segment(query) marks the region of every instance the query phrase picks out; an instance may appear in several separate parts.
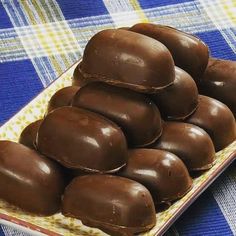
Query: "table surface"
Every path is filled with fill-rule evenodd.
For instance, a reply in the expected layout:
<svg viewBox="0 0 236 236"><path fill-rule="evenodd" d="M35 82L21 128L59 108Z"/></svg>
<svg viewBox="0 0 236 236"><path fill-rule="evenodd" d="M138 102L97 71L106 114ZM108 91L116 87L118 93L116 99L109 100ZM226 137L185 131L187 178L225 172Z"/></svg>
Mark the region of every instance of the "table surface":
<svg viewBox="0 0 236 236"><path fill-rule="evenodd" d="M0 0L0 126L62 73L67 68L80 58L87 41L95 33L102 29L129 26L138 22L150 22L169 25L196 35L208 44L212 56L225 59L236 60L236 4L235 0L124 0L115 1L109 0L40 0L16 1ZM236 197L235 190L236 177L235 164L233 164L206 192L184 213L167 234L174 235L236 235ZM26 235L5 226L0 226L0 235Z"/></svg>

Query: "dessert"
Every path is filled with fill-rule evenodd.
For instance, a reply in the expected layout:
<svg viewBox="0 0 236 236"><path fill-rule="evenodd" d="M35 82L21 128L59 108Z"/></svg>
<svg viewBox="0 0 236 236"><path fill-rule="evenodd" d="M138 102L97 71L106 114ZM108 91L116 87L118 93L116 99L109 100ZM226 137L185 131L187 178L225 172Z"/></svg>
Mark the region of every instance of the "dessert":
<svg viewBox="0 0 236 236"><path fill-rule="evenodd" d="M232 113L228 107L224 104L220 102L215 99L205 96L199 94L199 102L197 110L189 117L184 121L192 124L199 126L207 132L211 138L215 146L215 150L218 151L224 148L231 143L236 139L236 126L234 117Z"/></svg>
<svg viewBox="0 0 236 236"><path fill-rule="evenodd" d="M127 178L132 179L144 185L150 192L156 205L163 203L168 203L174 200L178 199L187 193L191 188L192 184L192 180L190 177L187 169L183 162L177 156L172 153L166 151L154 149L130 149L128 155L128 160L127 165L117 174Z"/></svg>
<svg viewBox="0 0 236 236"><path fill-rule="evenodd" d="M85 79L96 81L102 81L113 85L130 88L136 91L150 93L167 86L173 83L175 74L174 69L174 62L168 49L161 43L149 37L126 30L116 29L107 29L95 34L89 41L85 49L82 61L79 66L80 72Z"/></svg>
<svg viewBox="0 0 236 236"><path fill-rule="evenodd" d="M57 161L68 168L85 170L91 172L102 172L100 173L114 172L118 170L126 164L127 156L127 146L125 137L120 128L113 122L98 114L86 110L73 107L62 107L54 110L45 117L39 129L36 144L39 151L43 154Z"/></svg>
<svg viewBox="0 0 236 236"><path fill-rule="evenodd" d="M34 149L36 148L35 145L37 133L42 121L42 119L38 120L29 124L29 125L25 127L21 134L19 139L19 143L20 143L32 149Z"/></svg>
<svg viewBox="0 0 236 236"><path fill-rule="evenodd" d="M59 107L68 106L70 106L73 97L79 89L79 87L77 86L67 86L69 87L65 87L57 91L51 98L48 104L47 110L47 114L48 113L55 109Z"/></svg>
<svg viewBox="0 0 236 236"><path fill-rule="evenodd" d="M159 41L165 45L171 53L176 65L187 72L198 82L199 77L203 74L207 66L208 61L209 57L209 51L207 45L197 37L176 29L169 26L147 23L138 23L130 28L129 30L135 32L146 35Z"/></svg>
<svg viewBox="0 0 236 236"><path fill-rule="evenodd" d="M206 70L200 81L199 90L201 94L214 98L222 102L228 106L230 108L236 118L236 63L235 61L223 60L214 58L210 58L207 69Z"/></svg>
<svg viewBox="0 0 236 236"><path fill-rule="evenodd" d="M82 87L88 83L91 82L87 79L86 81L86 78L84 78L80 71L80 64L82 63L79 63L76 67L73 74L72 81L72 86L75 86Z"/></svg>
<svg viewBox="0 0 236 236"><path fill-rule="evenodd" d="M88 175L86 176L78 177L73 180L66 189L62 203L62 211L63 215L80 219L85 225L99 228L112 235L133 235L150 229L155 225L156 219L154 203L148 190L142 185L132 180L116 176L106 175Z"/></svg>
<svg viewBox="0 0 236 236"><path fill-rule="evenodd" d="M108 118L121 127L127 139L130 146L141 147L154 142L161 135L162 127L161 119L159 111L155 104L146 96L128 89L113 86L100 82L94 82L85 86L78 91L74 97L71 105L74 106L87 109L100 114Z"/></svg>
<svg viewBox="0 0 236 236"><path fill-rule="evenodd" d="M179 122L165 122L163 125L163 129L162 136L155 143L151 145L151 148L165 150L173 153L179 157L184 163L187 167L189 171L204 170L211 168L214 162L215 156L215 151L214 146L210 137L204 130L199 127L195 125Z"/></svg>
<svg viewBox="0 0 236 236"><path fill-rule="evenodd" d="M61 197L64 191L66 184L66 180L63 169L55 162L39 154L35 151L21 144L9 141L0 141L0 198L22 209L31 213L42 215L51 215L59 211L61 204Z"/></svg>
<svg viewBox="0 0 236 236"><path fill-rule="evenodd" d="M154 94L151 95L152 100L154 101L160 110L161 114L164 119L171 120L182 120L187 117L195 111L197 107L198 103L198 90L196 84L190 75L183 70L175 66L175 79L173 84L167 87L160 90Z"/></svg>

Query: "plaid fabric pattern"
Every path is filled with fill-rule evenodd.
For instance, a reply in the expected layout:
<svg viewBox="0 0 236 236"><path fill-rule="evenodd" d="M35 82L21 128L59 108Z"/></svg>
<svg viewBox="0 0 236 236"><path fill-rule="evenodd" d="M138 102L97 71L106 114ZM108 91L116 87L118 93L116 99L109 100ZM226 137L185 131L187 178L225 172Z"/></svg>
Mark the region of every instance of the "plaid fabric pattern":
<svg viewBox="0 0 236 236"><path fill-rule="evenodd" d="M206 42L210 48L212 56L225 59L236 60L236 0L121 0L117 1L111 0L26 0L0 0L0 126L22 107L26 104L44 88L53 81L66 69L79 59L89 38L95 33L103 29L125 26L129 26L138 22L150 22L169 25L196 35ZM236 235L236 174L234 163L183 215L166 235ZM0 226L0 235L25 235L6 226Z"/></svg>

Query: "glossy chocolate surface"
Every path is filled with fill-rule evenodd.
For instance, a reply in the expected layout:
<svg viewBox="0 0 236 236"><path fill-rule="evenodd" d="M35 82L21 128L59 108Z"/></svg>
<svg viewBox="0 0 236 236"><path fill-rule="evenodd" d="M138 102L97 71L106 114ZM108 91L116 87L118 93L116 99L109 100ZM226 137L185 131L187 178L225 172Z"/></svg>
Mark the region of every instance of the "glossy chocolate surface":
<svg viewBox="0 0 236 236"><path fill-rule="evenodd" d="M130 27L121 27L119 28L117 29L128 30L129 30Z"/></svg>
<svg viewBox="0 0 236 236"><path fill-rule="evenodd" d="M39 129L37 139L37 146L39 151L43 154L59 162L63 165L69 168L80 169L95 172L114 172L116 171L126 164L127 156L127 146L125 137L119 127L113 122L98 114L86 110L73 107L61 107L48 114L43 121Z"/></svg>
<svg viewBox="0 0 236 236"><path fill-rule="evenodd" d="M140 92L147 92L145 93L153 92L160 88L165 87L173 83L174 77L174 62L170 53L166 47L161 43L149 37L129 31L120 29L109 29L101 31L93 36L88 43L85 49L82 63L81 61L80 71L86 79L103 81L115 85L122 87L127 87Z"/></svg>
<svg viewBox="0 0 236 236"><path fill-rule="evenodd" d="M0 141L0 198L29 212L42 215L50 215L55 213L60 209L61 199L65 186L64 174L61 168L58 164L47 158L38 154L37 152L23 145L9 141Z"/></svg>
<svg viewBox="0 0 236 236"><path fill-rule="evenodd" d="M76 92L80 89L79 88L78 86L67 86L69 87L65 87L57 91L51 98L48 104L47 112L50 112L55 109L59 107L68 106L71 104L71 101Z"/></svg>
<svg viewBox="0 0 236 236"><path fill-rule="evenodd" d="M201 93L210 97L212 97L222 102L228 106L234 114L235 118L236 116L236 62L234 61L223 60L212 58L210 58L207 69L206 70L201 80L201 85L200 83L199 89Z"/></svg>
<svg viewBox="0 0 236 236"><path fill-rule="evenodd" d="M21 134L19 139L19 143L20 143L32 149L35 149L35 145L37 133L42 121L42 119L40 119L30 124L26 127L24 129Z"/></svg>
<svg viewBox="0 0 236 236"><path fill-rule="evenodd" d="M191 114L196 110L198 102L198 90L196 84L190 75L183 70L175 66L175 79L173 84L165 88L160 90L156 93L151 95L152 100L154 101L160 110L163 118L170 120L182 120Z"/></svg>
<svg viewBox="0 0 236 236"><path fill-rule="evenodd" d="M206 68L208 61L209 55L209 51L207 45L202 41L198 38L192 35L188 34L184 32L168 26L146 23L140 23L131 27L129 30L145 35L146 35L159 41L165 45L168 48L172 55L176 65L186 71L195 79L199 78L204 72Z"/></svg>
<svg viewBox="0 0 236 236"><path fill-rule="evenodd" d="M162 127L161 119L159 111L155 104L146 96L128 89L112 86L104 83L94 82L96 83L91 83L80 89L73 98L72 105L78 107L87 109L101 114L113 121L121 127L127 139L130 146L143 146L152 143L161 135Z"/></svg>
<svg viewBox="0 0 236 236"><path fill-rule="evenodd" d="M236 139L236 125L234 117L232 113L228 107L224 104L212 98L203 95L199 95L199 104L197 109L185 122L197 125L206 131L210 136L214 144L216 151L218 151L224 148L231 143Z"/></svg>
<svg viewBox="0 0 236 236"><path fill-rule="evenodd" d="M106 175L89 175L75 178L66 189L63 200L62 207L62 213L66 216L74 217L79 219L86 225L93 227L99 228L113 235L132 235L139 232L145 231L153 227L156 222L155 207L151 196L148 190L142 185L132 180L116 176Z"/></svg>
<svg viewBox="0 0 236 236"><path fill-rule="evenodd" d="M82 87L89 83L91 81L87 79L83 77L83 76L80 71L80 67L81 63L79 63L76 67L73 74L72 81L72 85L75 86Z"/></svg>
<svg viewBox="0 0 236 236"><path fill-rule="evenodd" d="M177 156L172 153L166 151L154 149L133 149L129 150L128 161L127 165L118 173L121 176L129 178L134 180L144 185L151 193L154 200L155 204L166 203L177 199L181 197L185 194L190 190L192 185L192 181L190 177L187 169L183 162Z"/></svg>
<svg viewBox="0 0 236 236"><path fill-rule="evenodd" d="M209 169L213 164L215 156L215 151L214 146L210 137L204 130L199 127L195 125L179 122L165 122L163 125L163 130L162 135L155 144L151 145L151 148L160 149L168 151L173 153L179 157L185 164L190 171L195 170L202 170Z"/></svg>

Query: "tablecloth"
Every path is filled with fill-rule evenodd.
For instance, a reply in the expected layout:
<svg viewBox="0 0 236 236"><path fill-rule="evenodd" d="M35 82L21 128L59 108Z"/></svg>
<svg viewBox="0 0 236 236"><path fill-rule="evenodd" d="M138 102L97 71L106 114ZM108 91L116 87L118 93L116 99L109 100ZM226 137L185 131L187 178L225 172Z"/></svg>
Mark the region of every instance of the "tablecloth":
<svg viewBox="0 0 236 236"><path fill-rule="evenodd" d="M208 44L213 56L226 59L236 60L236 0L230 0L116 0L20 0L1 0L0 5L0 125L6 121L23 106L25 105L51 82L57 78L62 72L80 58L87 41L96 32L103 29L131 25L138 22L150 22L170 25L198 36ZM236 182L236 176L235 165L232 165L183 215L174 225L168 235L236 235L236 196L235 192ZM19 232L5 226L0 226L0 235L24 235Z"/></svg>

